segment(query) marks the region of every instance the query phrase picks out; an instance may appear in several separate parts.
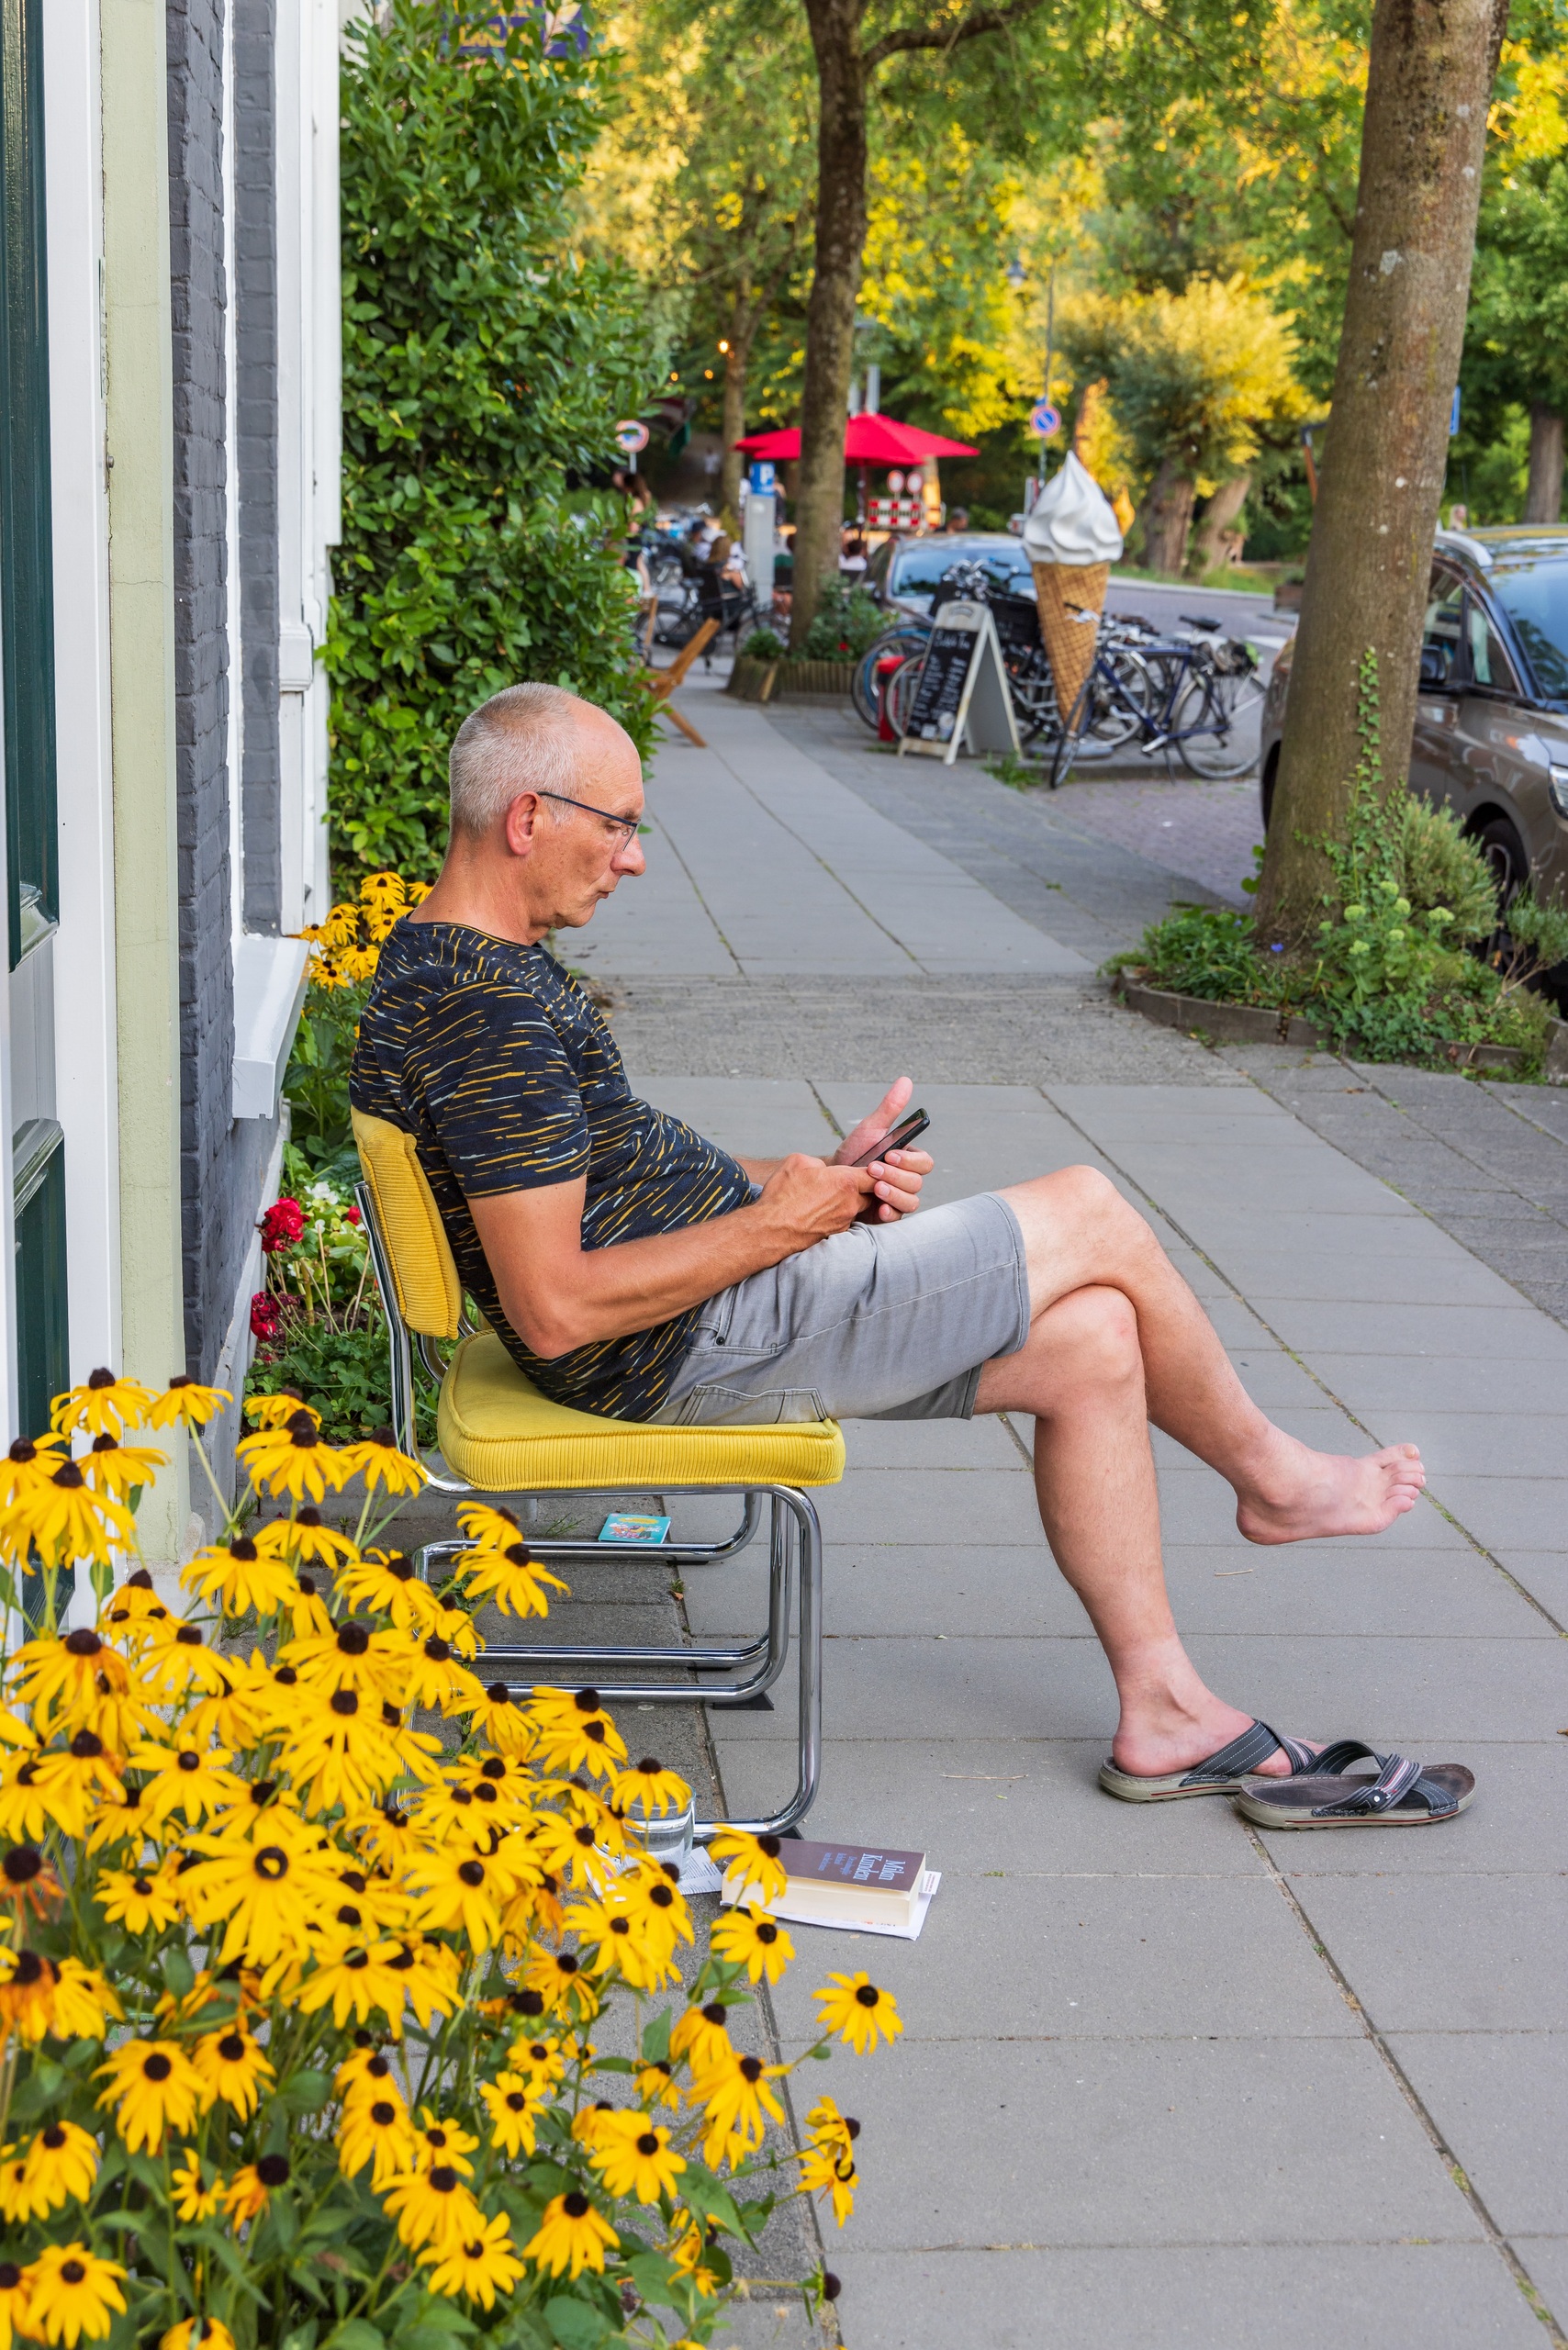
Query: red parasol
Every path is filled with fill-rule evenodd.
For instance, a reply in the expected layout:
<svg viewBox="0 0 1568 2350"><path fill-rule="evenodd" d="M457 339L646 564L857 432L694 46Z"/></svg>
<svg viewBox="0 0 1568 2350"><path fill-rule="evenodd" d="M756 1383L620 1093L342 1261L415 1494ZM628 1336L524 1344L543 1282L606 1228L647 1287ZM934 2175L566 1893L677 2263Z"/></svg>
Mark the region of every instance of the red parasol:
<svg viewBox="0 0 1568 2350"><path fill-rule="evenodd" d="M926 458L971 456L979 453L973 448L875 412L849 418L846 436L845 457L847 464L890 466L916 464ZM800 457L801 437L799 428L747 435L734 445L759 458L783 462Z"/></svg>

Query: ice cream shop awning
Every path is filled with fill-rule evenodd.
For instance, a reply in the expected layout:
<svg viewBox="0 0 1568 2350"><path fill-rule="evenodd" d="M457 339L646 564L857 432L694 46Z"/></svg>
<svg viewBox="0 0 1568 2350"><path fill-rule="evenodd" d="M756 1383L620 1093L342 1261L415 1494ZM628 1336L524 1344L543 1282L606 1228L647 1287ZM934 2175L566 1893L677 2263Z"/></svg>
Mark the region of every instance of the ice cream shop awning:
<svg viewBox="0 0 1568 2350"><path fill-rule="evenodd" d="M844 456L848 464L864 465L909 466L928 458L973 456L978 453L974 448L878 413L861 414L848 419ZM801 438L799 428L747 435L734 445L756 457L782 463L800 457Z"/></svg>

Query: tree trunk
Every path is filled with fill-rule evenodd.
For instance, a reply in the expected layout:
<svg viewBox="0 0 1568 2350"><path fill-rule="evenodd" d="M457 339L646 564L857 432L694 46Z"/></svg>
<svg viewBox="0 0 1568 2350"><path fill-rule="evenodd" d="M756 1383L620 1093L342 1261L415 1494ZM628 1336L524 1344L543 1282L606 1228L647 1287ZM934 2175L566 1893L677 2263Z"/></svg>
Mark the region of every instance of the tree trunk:
<svg viewBox="0 0 1568 2350"><path fill-rule="evenodd" d="M1195 495L1193 481L1180 472L1176 461L1169 457L1161 461L1141 509L1144 530L1144 566L1151 570L1179 576L1183 565Z"/></svg>
<svg viewBox="0 0 1568 2350"><path fill-rule="evenodd" d="M748 318L746 306L738 295L732 306L727 330L722 399L722 453L720 481L721 512L738 526L740 487L745 454L734 445L745 432L745 390L750 351L756 330L756 316Z"/></svg>
<svg viewBox="0 0 1568 2350"><path fill-rule="evenodd" d="M824 581L837 576L843 512L844 452L856 309L867 227L868 132L866 72L858 39L864 0L805 0L821 87L813 279L808 307L793 567L790 645L799 653L817 609Z"/></svg>
<svg viewBox="0 0 1568 2350"><path fill-rule="evenodd" d="M1219 485L1197 526L1190 560L1193 572L1198 575L1225 562L1224 536L1230 532L1243 508L1251 485L1252 474L1248 470Z"/></svg>
<svg viewBox="0 0 1568 2350"><path fill-rule="evenodd" d="M1351 265L1332 400L1332 444L1316 507L1277 788L1258 907L1262 935L1290 945L1313 934L1332 877L1319 843L1342 836L1358 757L1358 674L1369 648L1378 658L1381 750L1388 787L1405 779L1413 732L1421 626L1447 454L1450 404L1462 343L1490 95L1507 15L1507 0L1375 0Z"/></svg>
<svg viewBox="0 0 1568 2350"><path fill-rule="evenodd" d="M1527 523L1556 524L1561 519L1564 463L1564 426L1562 417L1544 406L1533 405L1530 410L1530 436L1528 485L1522 520Z"/></svg>

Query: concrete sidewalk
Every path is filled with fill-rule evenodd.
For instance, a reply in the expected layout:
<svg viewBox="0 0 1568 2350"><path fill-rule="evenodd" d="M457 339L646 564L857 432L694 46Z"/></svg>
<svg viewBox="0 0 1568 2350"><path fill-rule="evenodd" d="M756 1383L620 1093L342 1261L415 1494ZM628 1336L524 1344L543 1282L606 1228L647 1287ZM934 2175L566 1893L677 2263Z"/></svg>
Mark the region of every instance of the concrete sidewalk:
<svg viewBox="0 0 1568 2350"><path fill-rule="evenodd" d="M787 2050L810 2035L810 1991L831 1969L864 1967L899 1996L906 2035L870 2060L836 2059L817 2081L862 2119L860 2207L826 2250L851 2350L1504 2350L1562 2339L1568 2314L1568 1980L1562 1964L1568 1703L1568 1331L1456 1237L1277 1099L1287 1080L1111 1011L1089 969L1181 887L1110 843L1088 841L964 766L939 778L853 768L848 752L812 744L813 714L767 715L701 697L711 750L663 752L650 791L650 874L622 892L572 956L610 990L633 1083L723 1143L760 1151L828 1147L902 1064L932 1115L937 1200L1080 1161L1103 1167L1146 1214L1207 1306L1252 1393L1285 1427L1334 1450L1417 1439L1432 1472L1428 1499L1381 1540L1254 1550L1237 1535L1227 1487L1169 1439L1157 1438L1173 1604L1201 1670L1229 1696L1286 1729L1471 1763L1481 1793L1462 1820L1409 1834L1258 1835L1223 1800L1118 1807L1093 1785L1114 1717L1111 1682L1081 1606L1055 1572L1034 1507L1026 1424L850 1425L848 1474L820 1500L827 1544L826 1768L810 1832L926 1848L944 1885L916 1945L804 1930L771 2021ZM710 1748L731 1810L772 1806L791 1780L789 1680L771 1712L709 1712ZM688 1573L684 1605L694 1632L736 1628L761 1570ZM807 2341L799 2302L763 2293L720 2341Z"/></svg>

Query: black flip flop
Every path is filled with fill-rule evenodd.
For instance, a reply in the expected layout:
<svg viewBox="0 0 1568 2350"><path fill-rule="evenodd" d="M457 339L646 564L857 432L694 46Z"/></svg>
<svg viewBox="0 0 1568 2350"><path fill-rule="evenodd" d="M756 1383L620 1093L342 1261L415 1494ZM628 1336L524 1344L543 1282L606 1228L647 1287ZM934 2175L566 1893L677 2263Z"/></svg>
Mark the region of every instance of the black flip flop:
<svg viewBox="0 0 1568 2350"><path fill-rule="evenodd" d="M1303 1742L1282 1736L1262 1721L1255 1720L1247 1730L1185 1773L1147 1776L1124 1773L1109 1757L1100 1769L1097 1781L1103 1791L1126 1802L1150 1802L1212 1795L1239 1794L1248 1786L1248 1775L1274 1752L1282 1751L1289 1760L1293 1775L1319 1771L1321 1762Z"/></svg>
<svg viewBox="0 0 1568 2350"><path fill-rule="evenodd" d="M1458 1816L1473 1800L1476 1781L1468 1767L1451 1763L1426 1766L1396 1754L1382 1754L1357 1740L1340 1740L1316 1756L1310 1772L1284 1780L1255 1779L1236 1794L1236 1807L1244 1817L1263 1827L1294 1830L1434 1824ZM1368 1759L1377 1765L1377 1774L1347 1774L1347 1763Z"/></svg>

